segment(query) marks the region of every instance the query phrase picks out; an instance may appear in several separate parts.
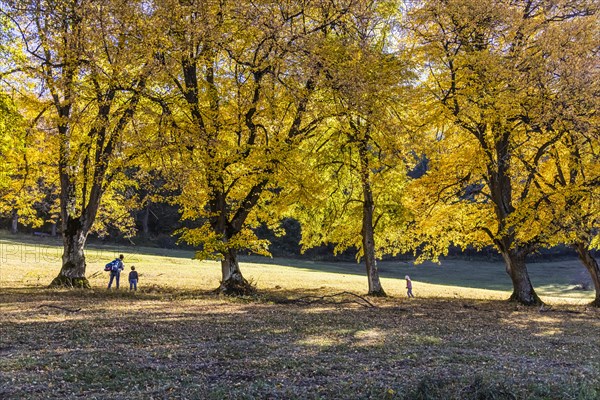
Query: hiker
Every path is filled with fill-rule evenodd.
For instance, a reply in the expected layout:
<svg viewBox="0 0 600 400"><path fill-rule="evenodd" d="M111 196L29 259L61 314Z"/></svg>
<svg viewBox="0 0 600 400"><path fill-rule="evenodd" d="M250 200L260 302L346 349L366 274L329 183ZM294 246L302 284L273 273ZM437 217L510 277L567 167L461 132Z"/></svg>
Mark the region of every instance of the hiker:
<svg viewBox="0 0 600 400"><path fill-rule="evenodd" d="M110 289L113 281L116 277L116 289L119 289L120 274L123 269L124 271L124 265L123 263L124 255L120 254L118 258L107 264L106 268L110 267L110 278L108 286L108 289Z"/></svg>
<svg viewBox="0 0 600 400"><path fill-rule="evenodd" d="M137 284L139 277L137 271L135 270L135 266L131 266L131 271L129 274L129 278L130 290L138 291L137 290Z"/></svg>
<svg viewBox="0 0 600 400"><path fill-rule="evenodd" d="M407 275L405 276L406 282L407 294L408 298L414 297L413 293L412 292L412 282L409 276Z"/></svg>

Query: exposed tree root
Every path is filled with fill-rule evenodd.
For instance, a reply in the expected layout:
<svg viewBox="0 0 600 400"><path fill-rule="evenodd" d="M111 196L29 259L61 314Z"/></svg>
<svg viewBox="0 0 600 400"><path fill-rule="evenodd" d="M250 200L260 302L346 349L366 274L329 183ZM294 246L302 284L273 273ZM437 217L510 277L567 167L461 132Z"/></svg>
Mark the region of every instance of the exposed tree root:
<svg viewBox="0 0 600 400"><path fill-rule="evenodd" d="M369 292L368 295L368 296L377 297L387 297L387 296L386 292L382 289L378 291Z"/></svg>
<svg viewBox="0 0 600 400"><path fill-rule="evenodd" d="M60 274L50 283L49 288L68 288L87 289L91 288L90 284L87 278L84 277L80 278L71 278Z"/></svg>
<svg viewBox="0 0 600 400"><path fill-rule="evenodd" d="M245 279L241 280L229 279L229 280L222 282L220 286L214 291L217 293L229 296L252 296L257 294L257 288Z"/></svg>
<svg viewBox="0 0 600 400"><path fill-rule="evenodd" d="M541 306L545 304L539 297L538 295L534 293L531 298L527 299L525 299L519 296L514 292L508 300L508 302L514 303L518 303L525 306Z"/></svg>

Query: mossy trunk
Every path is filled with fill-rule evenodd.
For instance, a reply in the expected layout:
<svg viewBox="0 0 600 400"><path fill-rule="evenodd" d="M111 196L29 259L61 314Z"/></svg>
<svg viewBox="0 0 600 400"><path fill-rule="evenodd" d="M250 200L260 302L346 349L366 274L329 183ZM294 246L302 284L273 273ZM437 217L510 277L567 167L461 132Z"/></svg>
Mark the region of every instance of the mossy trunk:
<svg viewBox="0 0 600 400"><path fill-rule="evenodd" d="M256 288L249 283L243 276L239 267L235 250L230 249L224 256L223 260L221 261L222 273L222 281L217 291L223 294L235 296L252 295L256 293Z"/></svg>
<svg viewBox="0 0 600 400"><path fill-rule="evenodd" d="M87 289L91 288L89 281L85 277L81 278L70 278L66 276L62 275L58 275L51 283L48 287L55 288L62 287L66 288Z"/></svg>
<svg viewBox="0 0 600 400"><path fill-rule="evenodd" d="M531 283L526 266L525 259L525 253L517 250L501 251L506 265L506 270L512 281L513 287L513 292L509 299L509 301L517 302L524 305L531 306L542 305L543 303L536 293Z"/></svg>
<svg viewBox="0 0 600 400"><path fill-rule="evenodd" d="M595 298L591 305L595 307L600 307L600 268L596 260L583 242L579 242L574 246L577 252L579 258L581 262L586 268L590 274L592 280L594 284L595 290Z"/></svg>
<svg viewBox="0 0 600 400"><path fill-rule="evenodd" d="M90 285L85 276L86 268L86 261L84 253L84 248L87 235L77 225L77 221L73 221L63 234L63 245L64 249L62 259L62 267L58 276L51 282L50 287L86 288L90 288Z"/></svg>

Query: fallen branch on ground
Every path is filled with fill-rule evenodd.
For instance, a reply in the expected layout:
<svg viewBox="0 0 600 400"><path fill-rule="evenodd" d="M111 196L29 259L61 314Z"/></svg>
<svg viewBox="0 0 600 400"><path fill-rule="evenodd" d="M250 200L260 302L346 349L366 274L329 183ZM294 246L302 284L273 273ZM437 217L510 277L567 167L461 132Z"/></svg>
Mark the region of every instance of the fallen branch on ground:
<svg viewBox="0 0 600 400"><path fill-rule="evenodd" d="M295 299L288 299L276 301L281 304L303 304L307 305L318 304L332 304L336 305L343 304L349 304L353 303L369 308L376 308L378 307L369 301L364 297L354 293L345 291L344 292L336 293L331 295L317 296L306 296ZM359 300L350 299L338 301L334 300L334 298L342 295L346 295L354 297Z"/></svg>
<svg viewBox="0 0 600 400"><path fill-rule="evenodd" d="M43 304L43 305L38 306L37 308L41 308L46 307L51 308L55 308L66 312L73 313L79 312L81 309L82 308L75 309L71 309L59 306Z"/></svg>
<svg viewBox="0 0 600 400"><path fill-rule="evenodd" d="M547 306L542 305L539 310L539 312L556 312L565 313L578 314L582 314L582 312L573 310L565 309L564 310L558 309L553 309L552 306Z"/></svg>

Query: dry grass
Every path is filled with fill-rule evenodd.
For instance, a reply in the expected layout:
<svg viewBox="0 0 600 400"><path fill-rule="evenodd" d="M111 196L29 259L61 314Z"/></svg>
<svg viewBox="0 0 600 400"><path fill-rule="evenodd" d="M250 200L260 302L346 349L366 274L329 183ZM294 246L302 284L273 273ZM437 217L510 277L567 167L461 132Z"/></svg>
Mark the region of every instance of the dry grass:
<svg viewBox="0 0 600 400"><path fill-rule="evenodd" d="M242 269L261 289L261 297L241 299L220 298L211 294L220 274L217 264L192 262L184 252L166 257L128 253L126 261L138 265L141 291L134 294L123 290L106 292L107 275L102 272L92 279L93 291L43 290L56 273L56 259L34 259L19 255L8 256L5 250L0 267L0 398L80 398L293 399L600 399L600 311L577 304L582 298L557 298L553 309L540 311L506 303L507 292L427 284L415 280L416 300L405 299L401 280L389 278L382 283L392 298L370 300L378 306L370 309L356 304L279 305L278 301L308 295L322 295L344 290L364 293L366 279L358 275L261 264L245 264ZM96 261L90 252L90 273L98 272L113 252L98 252Z"/></svg>

